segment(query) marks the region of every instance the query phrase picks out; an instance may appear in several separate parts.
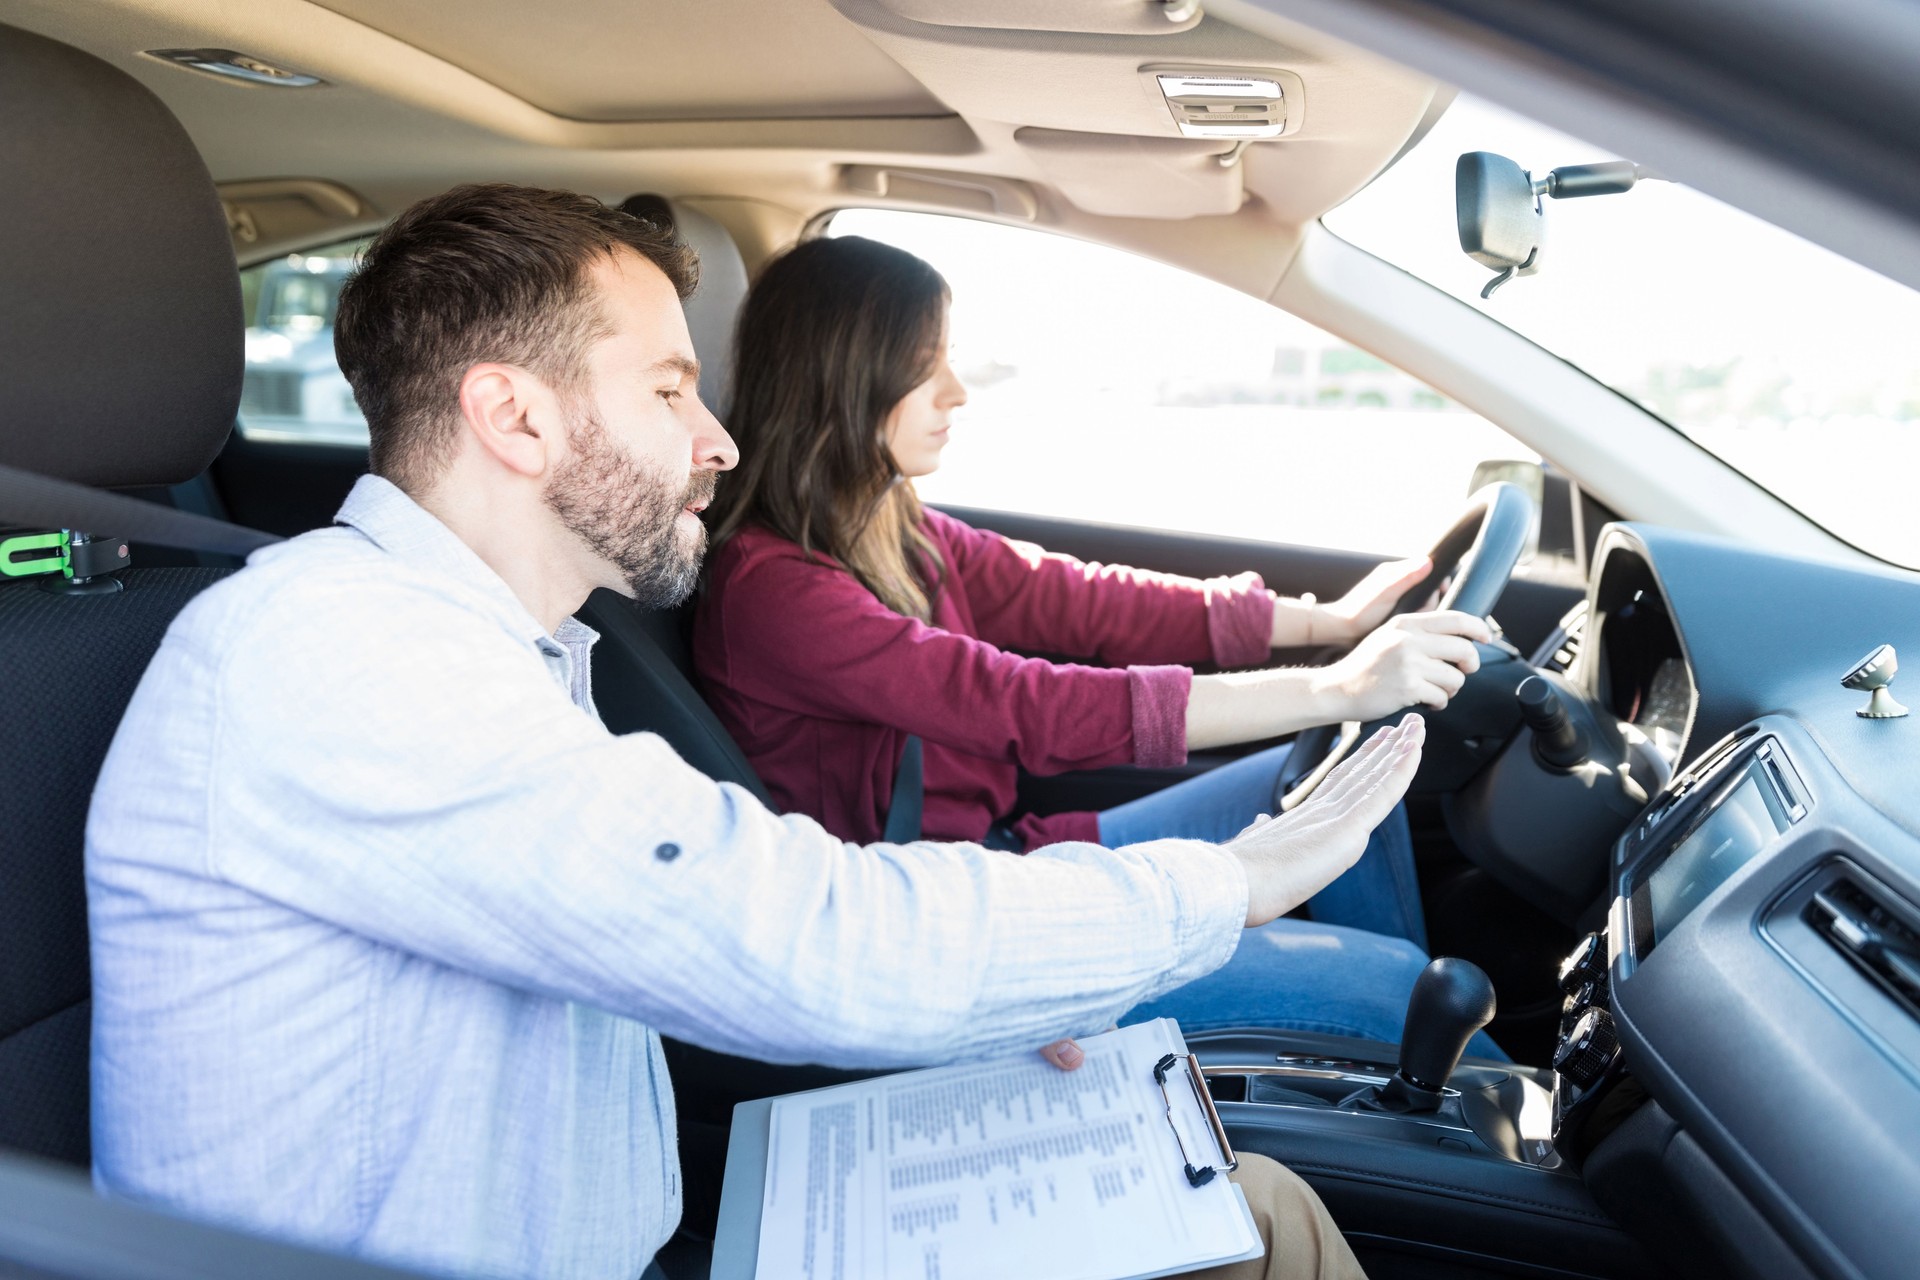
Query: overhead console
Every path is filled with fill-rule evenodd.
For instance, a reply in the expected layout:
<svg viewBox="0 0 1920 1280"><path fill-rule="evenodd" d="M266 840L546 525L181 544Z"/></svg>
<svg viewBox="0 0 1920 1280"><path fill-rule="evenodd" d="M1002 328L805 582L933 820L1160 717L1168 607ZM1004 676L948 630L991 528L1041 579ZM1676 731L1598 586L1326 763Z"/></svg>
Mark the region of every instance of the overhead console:
<svg viewBox="0 0 1920 1280"><path fill-rule="evenodd" d="M915 22L954 27L1145 36L1162 36L1191 29L1202 21L1202 6L1189 0L1055 0L1040 6L1029 0L877 0L888 11Z"/></svg>
<svg viewBox="0 0 1920 1280"><path fill-rule="evenodd" d="M836 8L931 92L967 119L997 157L1010 142L1032 173L1080 211L1120 219L1173 219L1231 215L1255 197L1294 222L1316 216L1370 178L1393 154L1379 139L1404 140L1421 122L1435 90L1430 82L1347 50L1335 52L1307 32L1293 46L1201 14L1196 5L1149 0L1071 0L1042 6L1015 0L832 0ZM1296 135L1318 139L1310 166L1286 163L1285 142ZM1007 179L1029 176L1009 167Z"/></svg>

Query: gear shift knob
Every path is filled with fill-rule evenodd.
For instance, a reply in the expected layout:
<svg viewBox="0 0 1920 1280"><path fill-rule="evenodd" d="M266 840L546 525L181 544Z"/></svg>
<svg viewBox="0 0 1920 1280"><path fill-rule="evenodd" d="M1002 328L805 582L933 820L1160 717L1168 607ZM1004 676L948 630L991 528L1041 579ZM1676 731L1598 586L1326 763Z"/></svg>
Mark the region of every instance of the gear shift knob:
<svg viewBox="0 0 1920 1280"><path fill-rule="evenodd" d="M1431 961L1415 982L1404 1023L1397 1073L1367 1105L1374 1109L1412 1112L1431 1111L1439 1106L1443 1091L1473 1034L1492 1020L1497 1008L1493 986L1483 971L1467 960L1444 957Z"/></svg>

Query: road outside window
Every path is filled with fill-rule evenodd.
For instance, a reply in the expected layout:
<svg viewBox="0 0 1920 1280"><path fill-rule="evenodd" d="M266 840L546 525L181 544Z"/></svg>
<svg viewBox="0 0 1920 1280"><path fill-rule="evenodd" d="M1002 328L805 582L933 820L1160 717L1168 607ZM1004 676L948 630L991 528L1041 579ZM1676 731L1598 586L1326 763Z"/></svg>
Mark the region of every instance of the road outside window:
<svg viewBox="0 0 1920 1280"><path fill-rule="evenodd" d="M1539 459L1507 434L1391 366L1298 319L1230 288L1127 253L1043 233L943 216L849 209L834 216L829 234L867 236L909 250L936 265L954 292L951 332L954 362L969 391L939 472L916 483L928 501L1086 520L1383 553L1419 553L1459 514L1475 464L1489 459Z"/></svg>
<svg viewBox="0 0 1920 1280"><path fill-rule="evenodd" d="M245 369L239 417L242 434L249 439L365 446L368 428L334 356L334 322L340 291L367 239L286 257L242 271L243 303L247 320Z"/></svg>

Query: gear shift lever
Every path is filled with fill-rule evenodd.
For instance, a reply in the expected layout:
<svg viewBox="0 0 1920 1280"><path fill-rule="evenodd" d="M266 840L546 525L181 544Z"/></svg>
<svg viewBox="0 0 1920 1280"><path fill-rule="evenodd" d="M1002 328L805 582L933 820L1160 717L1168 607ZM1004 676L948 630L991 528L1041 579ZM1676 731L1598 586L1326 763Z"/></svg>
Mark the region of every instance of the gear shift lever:
<svg viewBox="0 0 1920 1280"><path fill-rule="evenodd" d="M1400 1048L1398 1069L1390 1081L1371 1096L1351 1100L1366 1109L1400 1112L1434 1111L1440 1105L1444 1089L1473 1034L1492 1020L1497 1008L1493 986L1483 971L1467 960L1445 957L1433 960L1418 977L1409 1001Z"/></svg>

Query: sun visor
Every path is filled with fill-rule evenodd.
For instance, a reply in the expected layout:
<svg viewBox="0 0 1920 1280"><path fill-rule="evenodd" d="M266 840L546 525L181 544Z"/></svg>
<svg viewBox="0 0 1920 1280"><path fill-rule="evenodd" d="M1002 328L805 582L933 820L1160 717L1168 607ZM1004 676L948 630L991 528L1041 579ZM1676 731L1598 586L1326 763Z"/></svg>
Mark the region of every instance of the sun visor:
<svg viewBox="0 0 1920 1280"><path fill-rule="evenodd" d="M15 28L0 26L0 222L0 381L8 398L0 433L0 463L84 483L112 487L170 484L190 478L208 466L234 424L243 371L244 341L241 293L226 219L204 163L182 127L157 97L129 76L87 53Z"/></svg>
<svg viewBox="0 0 1920 1280"><path fill-rule="evenodd" d="M1055 187L1080 210L1098 215L1169 219L1236 213L1245 199L1243 166L1229 161L1236 144L1222 140L1148 137L1023 128L1013 135Z"/></svg>

